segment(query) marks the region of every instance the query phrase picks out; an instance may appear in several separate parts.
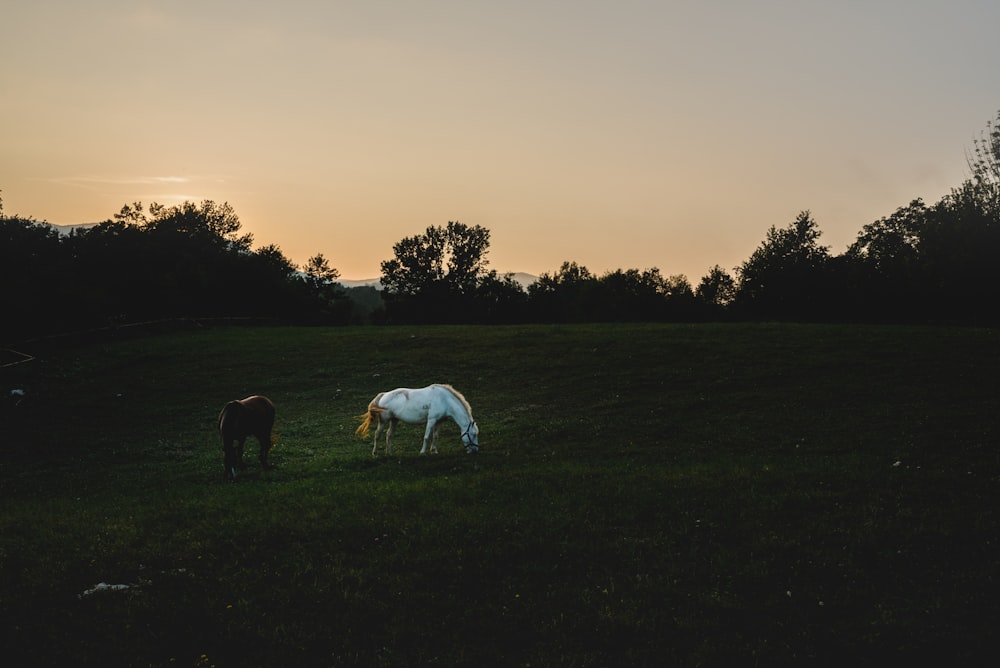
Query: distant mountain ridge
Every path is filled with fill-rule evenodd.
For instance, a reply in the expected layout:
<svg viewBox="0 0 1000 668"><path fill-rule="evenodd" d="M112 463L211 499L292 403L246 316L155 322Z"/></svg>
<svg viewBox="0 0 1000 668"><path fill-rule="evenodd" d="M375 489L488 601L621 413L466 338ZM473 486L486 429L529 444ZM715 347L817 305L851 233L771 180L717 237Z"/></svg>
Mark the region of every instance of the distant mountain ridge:
<svg viewBox="0 0 1000 668"><path fill-rule="evenodd" d="M46 222L46 224L53 228L62 236L67 236L74 231L79 229L82 230L88 229L94 227L100 223L91 223L79 224L61 225Z"/></svg>
<svg viewBox="0 0 1000 668"><path fill-rule="evenodd" d="M338 279L334 282L345 288L373 287L381 291L382 287L380 279L375 278L370 279L362 279L354 280Z"/></svg>

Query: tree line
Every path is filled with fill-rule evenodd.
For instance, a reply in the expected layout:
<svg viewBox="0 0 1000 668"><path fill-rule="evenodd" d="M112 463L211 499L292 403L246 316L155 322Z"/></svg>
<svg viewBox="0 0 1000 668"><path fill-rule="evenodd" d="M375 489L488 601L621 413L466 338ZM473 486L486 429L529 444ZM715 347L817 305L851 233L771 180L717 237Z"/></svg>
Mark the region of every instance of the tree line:
<svg viewBox="0 0 1000 668"><path fill-rule="evenodd" d="M258 318L307 323L348 321L350 305L335 283L338 273L321 254L313 256L301 271L273 244L254 249L252 234L243 233L238 217L230 205L207 201L168 207L154 203L146 209L140 202L125 206L112 219L65 235L52 226L29 218L4 216L0 201L0 311L3 315L0 342L139 322L185 317L208 318Z"/></svg>
<svg viewBox="0 0 1000 668"><path fill-rule="evenodd" d="M0 311L3 315L0 342L81 329L168 318L259 318L302 324L481 323L748 320L891 322L940 322L997 325L998 282L992 264L1000 255L1000 112L975 141L968 158L970 177L933 205L915 199L884 218L863 226L854 242L839 256L820 243L821 230L808 210L783 227L772 226L751 256L731 272L715 265L694 287L684 275L663 275L658 268L617 270L598 275L570 260L524 289L511 274L499 274L488 266L490 230L451 221L395 243L392 258L381 262L381 292L371 288L345 289L337 283L339 272L319 253L298 268L273 244L255 249L231 205L205 201L174 206L131 204L105 222L64 235L45 223L18 216L5 216L0 198Z"/></svg>

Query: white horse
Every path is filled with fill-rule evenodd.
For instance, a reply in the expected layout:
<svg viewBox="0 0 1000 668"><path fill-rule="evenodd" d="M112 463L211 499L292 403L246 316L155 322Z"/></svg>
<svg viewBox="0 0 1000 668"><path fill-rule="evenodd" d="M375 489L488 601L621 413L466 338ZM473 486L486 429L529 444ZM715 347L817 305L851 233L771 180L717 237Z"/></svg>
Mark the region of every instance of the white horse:
<svg viewBox="0 0 1000 668"><path fill-rule="evenodd" d="M478 452L478 427L472 415L471 406L462 394L448 384L434 384L420 389L400 388L377 394L369 404L367 412L357 418L363 421L356 431L357 436L366 439L373 420L377 425L374 437L372 455L376 455L379 436L387 421L385 450L387 455L392 454L392 438L395 426L400 421L409 424L427 424L420 454L426 454L429 446L431 453L437 453L436 443L441 421L450 418L462 429L461 438L468 454Z"/></svg>

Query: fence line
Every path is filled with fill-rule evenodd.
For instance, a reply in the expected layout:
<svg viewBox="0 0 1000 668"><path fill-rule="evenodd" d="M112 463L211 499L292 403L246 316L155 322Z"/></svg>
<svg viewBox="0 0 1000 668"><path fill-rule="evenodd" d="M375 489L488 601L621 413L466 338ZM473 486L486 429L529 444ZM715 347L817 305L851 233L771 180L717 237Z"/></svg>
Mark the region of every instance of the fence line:
<svg viewBox="0 0 1000 668"><path fill-rule="evenodd" d="M1 350L6 353L10 353L20 358L15 361L0 364L0 368L5 368L14 366L35 360L35 356L29 354L14 350L10 348L2 348Z"/></svg>

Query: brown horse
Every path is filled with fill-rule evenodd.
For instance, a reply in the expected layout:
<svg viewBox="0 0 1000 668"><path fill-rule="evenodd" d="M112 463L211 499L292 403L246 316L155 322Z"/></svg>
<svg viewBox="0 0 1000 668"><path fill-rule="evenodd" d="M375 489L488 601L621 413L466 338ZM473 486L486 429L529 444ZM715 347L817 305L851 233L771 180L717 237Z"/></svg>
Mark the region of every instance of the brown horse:
<svg viewBox="0 0 1000 668"><path fill-rule="evenodd" d="M274 468L268 461L268 455L272 445L272 430L275 418L274 404L266 396L254 395L241 400L229 401L222 410L219 417L219 430L223 445L225 474L230 480L235 481L237 468L241 470L246 468L243 458L244 442L250 435L256 437L260 444L259 457L263 471Z"/></svg>

